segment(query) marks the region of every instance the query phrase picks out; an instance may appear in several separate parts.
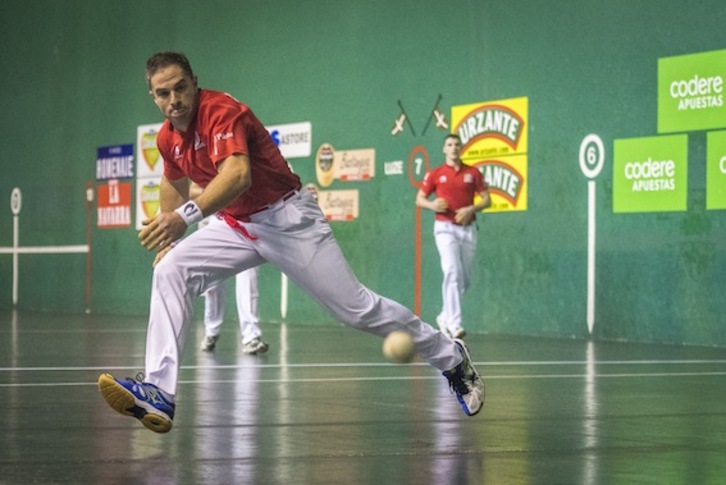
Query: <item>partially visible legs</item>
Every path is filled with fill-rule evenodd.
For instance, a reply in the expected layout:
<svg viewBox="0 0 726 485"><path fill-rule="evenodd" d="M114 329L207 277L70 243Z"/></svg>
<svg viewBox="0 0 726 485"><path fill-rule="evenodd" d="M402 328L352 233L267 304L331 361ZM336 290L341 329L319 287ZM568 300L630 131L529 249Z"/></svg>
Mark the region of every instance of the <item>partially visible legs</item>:
<svg viewBox="0 0 726 485"><path fill-rule="evenodd" d="M452 369L462 362L462 356L454 342L424 322L403 305L381 296L362 285L351 269L317 204L308 193L293 198L280 210L273 213L252 217L252 223L247 226L252 233L258 236L257 247L262 257L276 265L311 296L349 326L383 337L396 330L408 331L413 338L418 354L433 366L442 371Z"/></svg>
<svg viewBox="0 0 726 485"><path fill-rule="evenodd" d="M253 243L227 225L224 221L214 220L203 230L194 232L179 243L154 269L152 280L152 291L146 349L146 381L156 385L173 396L176 392L179 365L191 322L194 301L202 293L240 272L265 262L255 250Z"/></svg>
<svg viewBox="0 0 726 485"><path fill-rule="evenodd" d="M434 221L434 233L436 245L439 253L443 276L442 285L442 309L437 318L437 323L444 333L459 339L465 335L465 331L462 325L461 299L470 287L471 277L471 268L473 267L476 249L476 231L474 225L465 227L442 221Z"/></svg>
<svg viewBox="0 0 726 485"><path fill-rule="evenodd" d="M259 319L258 302L259 298L258 279L258 268L254 267L242 272L238 273L235 278L236 290L235 288L236 301L243 348L243 352L252 355L259 353L263 353L268 350L268 346L262 339L262 332L259 326Z"/></svg>
<svg viewBox="0 0 726 485"><path fill-rule="evenodd" d="M281 209L274 213L252 218L253 224L248 224L248 229L258 237L257 246L261 256L276 265L311 296L348 326L383 337L397 330L405 331L412 336L418 355L444 374L466 415L476 415L484 405L484 384L474 367L467 348L461 340L453 340L424 322L403 305L381 296L362 285L355 275L343 254L317 204L309 195L305 194L293 199Z"/></svg>
<svg viewBox="0 0 726 485"><path fill-rule="evenodd" d="M146 374L133 379L120 380L109 374L102 374L98 381L99 390L106 401L117 412L137 418L148 428L156 432L168 432L171 428L175 410L175 397L177 389L179 368L186 340L190 327L194 301L205 291L234 275L264 262L249 240L223 223L212 223L207 228L193 233L183 240L155 266L152 278L152 289L149 320L147 332L145 366Z"/></svg>
<svg viewBox="0 0 726 485"><path fill-rule="evenodd" d="M268 346L262 339L262 332L259 326L258 301L259 297L258 282L258 268L254 267L239 273L235 276L235 298L244 353L254 355L268 351ZM226 290L226 280L205 291L205 311L204 315L205 335L200 345L202 351L213 351L220 334L225 314Z"/></svg>
<svg viewBox="0 0 726 485"><path fill-rule="evenodd" d="M221 331L221 327L224 319L226 298L226 280L222 280L219 284L208 289L203 295L205 299L204 318L205 336L200 345L201 350L206 351L212 351L215 347Z"/></svg>

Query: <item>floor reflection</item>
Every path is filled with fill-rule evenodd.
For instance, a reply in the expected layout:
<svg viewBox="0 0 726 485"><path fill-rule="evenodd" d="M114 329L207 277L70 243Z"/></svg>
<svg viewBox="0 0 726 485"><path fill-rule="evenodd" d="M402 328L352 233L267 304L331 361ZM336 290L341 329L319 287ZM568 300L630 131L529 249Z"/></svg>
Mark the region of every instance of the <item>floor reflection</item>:
<svg viewBox="0 0 726 485"><path fill-rule="evenodd" d="M238 357L235 365L222 365L221 359L214 353L209 353L199 358L199 366L196 371L196 402L198 407L195 416L196 440L194 444L195 458L202 464L196 471L197 483L240 483L240 476L253 483L258 470L255 465L259 447L257 433L260 428L258 421L260 364L254 356L240 355L242 350L238 350ZM232 468L214 466L220 460L238 460L239 466Z"/></svg>
<svg viewBox="0 0 726 485"><path fill-rule="evenodd" d="M588 340L586 348L586 354L584 396L584 414L582 422L583 426L582 432L584 439L583 447L585 451L583 473L581 484L585 485L594 485L598 483L599 454L599 430L598 426L599 420L599 405L597 393L596 370L596 355L594 342Z"/></svg>
<svg viewBox="0 0 726 485"><path fill-rule="evenodd" d="M469 419L479 419L475 417L464 417L454 395L450 390L446 381L442 376L440 382L433 382L436 393L432 404L433 416L431 423L432 432L434 437L434 448L430 463L429 475L432 479L432 483L444 485L455 485L473 483L482 483L483 460L481 455L462 453L471 443L471 429Z"/></svg>
<svg viewBox="0 0 726 485"><path fill-rule="evenodd" d="M0 313L0 450L0 483L100 483L183 484L187 483L322 484L390 484L575 483L587 485L606 483L721 483L726 471L721 455L726 446L726 377L724 349L634 345L614 343L505 338L472 335L466 339L475 354L488 358L476 365L487 381L487 402L479 417L465 417L441 375L427 366L394 366L383 363L379 341L344 328L295 325L269 325L264 328L272 348L266 356L248 357L240 351L236 328L225 329L217 351L208 355L190 346L183 362L175 427L166 435L153 434L135 420L112 412L100 396L96 384L99 372L108 370L121 377L132 376L143 367L146 320L112 317L21 314Z"/></svg>

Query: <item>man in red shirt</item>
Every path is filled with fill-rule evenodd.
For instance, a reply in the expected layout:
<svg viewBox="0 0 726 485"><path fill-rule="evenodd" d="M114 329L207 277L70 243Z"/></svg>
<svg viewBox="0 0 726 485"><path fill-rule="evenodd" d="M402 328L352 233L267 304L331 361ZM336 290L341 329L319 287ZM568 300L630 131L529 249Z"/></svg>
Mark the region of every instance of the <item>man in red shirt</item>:
<svg viewBox="0 0 726 485"><path fill-rule="evenodd" d="M470 286L477 241L476 213L489 206L490 202L488 187L481 173L476 168L465 165L460 159L461 141L458 135L450 134L445 137L443 151L445 158L445 163L427 173L416 197L417 206L435 211L434 234L443 272L442 295L442 309L436 319L441 331L454 338L464 338L465 330L462 325L461 299ZM480 201L475 203L475 195L480 196ZM429 200L430 194L435 194L435 199Z"/></svg>
<svg viewBox="0 0 726 485"><path fill-rule="evenodd" d="M157 252L155 256L144 374L124 381L103 373L97 382L104 399L115 411L138 418L146 428L162 433L171 430L182 353L191 322L194 301L203 291L238 273L266 262L271 262L346 325L383 337L398 329L412 335L418 355L445 375L466 415L478 414L484 401L484 384L473 366L464 342L452 339L431 327L403 306L364 287L355 276L336 241L330 227L313 196L302 188L299 178L292 172L265 128L248 106L223 93L199 88L187 58L181 53L163 52L153 55L146 63L146 75L152 98L166 119L156 141L164 160L159 214L145 221L139 236L142 246ZM187 228L216 212L227 224L213 224L184 238ZM189 197L190 180L205 190L191 201Z"/></svg>

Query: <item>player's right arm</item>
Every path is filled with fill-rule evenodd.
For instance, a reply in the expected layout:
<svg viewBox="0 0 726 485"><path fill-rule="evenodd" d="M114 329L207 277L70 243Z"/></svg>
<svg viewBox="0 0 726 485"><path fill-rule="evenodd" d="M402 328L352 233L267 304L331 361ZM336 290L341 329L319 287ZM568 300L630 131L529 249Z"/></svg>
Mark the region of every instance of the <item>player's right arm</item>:
<svg viewBox="0 0 726 485"><path fill-rule="evenodd" d="M162 175L160 186L160 206L161 212L171 212L180 206L190 198L190 181L185 176L177 180L170 180L166 177Z"/></svg>
<svg viewBox="0 0 726 485"><path fill-rule="evenodd" d="M240 153L236 153L229 156L215 166L219 172L209 183L195 200L205 216L213 214L227 206L247 190L252 185L250 162L249 156Z"/></svg>
<svg viewBox="0 0 726 485"><path fill-rule="evenodd" d="M448 205L445 199L441 198L437 198L430 200L424 191L421 188L416 195L416 205L419 207L426 208L438 213L446 212Z"/></svg>
<svg viewBox="0 0 726 485"><path fill-rule="evenodd" d="M175 209L180 206L189 199L189 181L185 176L176 180L171 180L162 175L160 186L160 213L153 217L141 222L145 226L139 233L139 238L143 246L150 250L161 250L168 247L183 236L187 229L187 224Z"/></svg>

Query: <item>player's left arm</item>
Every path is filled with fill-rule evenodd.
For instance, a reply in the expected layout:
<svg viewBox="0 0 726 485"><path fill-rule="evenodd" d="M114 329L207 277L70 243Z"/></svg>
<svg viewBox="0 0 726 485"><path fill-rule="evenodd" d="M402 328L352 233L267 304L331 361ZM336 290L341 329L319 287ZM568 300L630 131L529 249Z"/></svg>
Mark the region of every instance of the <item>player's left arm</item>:
<svg viewBox="0 0 726 485"><path fill-rule="evenodd" d="M489 191L487 188L478 192L480 199L477 203L457 209L455 216L455 220L458 224L467 225L473 222L476 216L476 214L486 208L491 206L491 201Z"/></svg>
<svg viewBox="0 0 726 485"><path fill-rule="evenodd" d="M488 188L487 188L477 193L479 194L480 200L475 206L476 208L476 213L484 209L491 207L491 201L490 192Z"/></svg>

